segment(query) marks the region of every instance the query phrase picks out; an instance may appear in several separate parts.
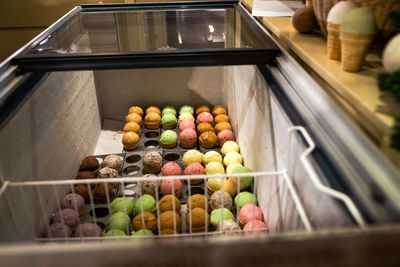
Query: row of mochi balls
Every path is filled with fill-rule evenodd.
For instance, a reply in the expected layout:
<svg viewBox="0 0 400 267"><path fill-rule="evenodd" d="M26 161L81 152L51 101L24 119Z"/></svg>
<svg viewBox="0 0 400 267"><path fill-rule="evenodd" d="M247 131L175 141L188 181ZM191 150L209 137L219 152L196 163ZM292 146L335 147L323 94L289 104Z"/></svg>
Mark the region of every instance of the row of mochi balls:
<svg viewBox="0 0 400 267"><path fill-rule="evenodd" d="M235 139L229 117L227 113L227 109L221 106L215 106L211 112L209 107L204 105L199 107L195 110L193 106L185 105L179 109L179 118L177 118L177 112L175 108L171 106L166 106L161 110L157 107L151 106L146 109L144 121L146 128L152 130L158 129L162 126L164 130L160 137L160 143L163 148L174 148L177 144L178 136L176 132L170 129L179 128L179 140L181 147L189 149L195 147L198 139L201 146L205 148L214 148L219 143L220 147L226 141ZM129 110L129 114L125 117L126 123L124 127L124 132L122 142L126 150L135 150L139 145L143 112L142 108L138 106L132 106Z"/></svg>
<svg viewBox="0 0 400 267"><path fill-rule="evenodd" d="M215 230L223 232L230 232L241 229L235 227L234 216L230 210L232 209L232 199L236 194L235 202L239 212L239 217L240 225L244 226L250 223L247 227L242 229L266 231L268 226L263 222L263 217L261 209L257 205L257 199L251 192L244 191L250 187L254 179L252 176L245 176L238 179L237 177L221 178L208 178L206 184L208 193L211 195L210 201L212 209L221 208L211 214L211 222ZM243 173L251 173L252 170L242 165L243 161L240 151L239 145L233 141L228 141L223 146L221 150L224 157L216 151L209 151L204 154L196 150L189 150L183 156L182 160L185 167L183 173L185 175L224 174L225 170L224 165L226 165L226 174ZM149 206L144 207L146 212L151 212L154 207L156 192L160 192L164 197L170 194L180 198L182 192L182 181L178 178L162 180L162 182L156 181L152 181L150 177L156 177L156 174L161 171L161 176L178 176L182 175L182 169L176 162L169 162L162 166L162 156L156 151L145 153L143 160L144 171L154 174L144 175L150 178L140 183L141 185L141 192L146 203L153 203ZM202 203L199 208L198 204L192 206L198 209L193 211L195 218L201 218L190 224L187 228L188 230L190 225L193 232L198 230L203 231L207 226L206 212L200 208L206 206ZM189 183L195 185L202 183L205 179L200 179L192 178ZM198 197L204 198L204 196L196 194L189 198L188 204L191 198ZM175 221L179 221L180 217L176 215ZM222 221L223 223L219 230L217 229ZM238 191L243 191L237 195ZM177 198L176 203L180 202Z"/></svg>
<svg viewBox="0 0 400 267"><path fill-rule="evenodd" d="M253 172L250 168L243 166L243 158L241 154L239 145L234 141L226 141L221 149L222 156L219 152L213 150L209 151L204 154L197 150L189 150L184 153L182 160L184 167L183 172L180 165L173 161L162 164L163 160L162 155L156 151L150 151L145 153L142 160L144 172L148 173L146 177L153 176L161 172L161 176L171 176L190 175L208 175L240 173L249 173ZM244 190L250 187L253 182L253 177L241 177L239 185L237 177L221 178L216 177L206 179L206 185L208 193L212 194L214 191L223 190L228 192L232 197L240 191ZM179 197L182 192L182 181L179 179L172 180L163 180L160 184L160 188L159 192L163 195L168 194L174 194ZM154 192L155 182L148 181L143 183L142 190L143 193ZM190 183L194 185L202 183L205 179L191 179Z"/></svg>
<svg viewBox="0 0 400 267"><path fill-rule="evenodd" d="M141 235L152 236L156 234L167 235L173 235L183 232L182 224L186 222L186 233L198 233L210 231L214 231L226 234L240 234L243 228L244 234L265 232L269 229L264 221L263 223L263 214L261 210L257 205L257 198L251 192L241 192L235 198L233 208L233 201L231 196L226 192L221 190L213 193L208 201L206 195L198 194L191 195L186 204L186 213L183 211L181 202L175 195L169 194L162 197L158 202L152 195L146 194L143 195L135 201L127 197L120 197L115 199L111 204L111 215L107 221L106 231L102 235L109 236L124 236L140 234ZM239 214L236 221L232 211L236 208Z"/></svg>
<svg viewBox="0 0 400 267"><path fill-rule="evenodd" d="M79 218L77 219L78 214L83 216L85 201L79 194L68 194L63 200L61 204L62 210L55 214L52 219L53 223L50 227L50 237L70 237L73 231L75 237L82 237L99 236L103 231L97 224L91 223L80 224L78 229ZM207 170L207 165L212 171L216 165L218 170L222 161L221 155L215 151L210 151L203 155L195 150L190 150L184 154L183 160L185 167L185 174L191 175L196 174L204 174L199 169ZM236 196L235 202L244 215L239 215L239 219L243 224L252 221L251 226L243 229L261 228L265 230L268 227L259 219L262 219L262 211L254 206L257 202L254 195L245 191ZM221 190L214 192L207 186L209 193L213 192L210 203L225 203L222 208L212 214L211 219L214 229L218 227L220 222L234 219L233 214L229 211L232 207L232 196L236 195L237 182L237 178L231 177L228 180L235 182L234 190ZM140 183L143 196L138 201L135 209L153 210L155 201L153 197L156 191L154 187L160 184L149 180ZM162 195L167 196L173 192L179 196L182 188L180 179L176 179L173 183L169 180L162 180L160 191ZM238 162L232 162L233 166L229 160L224 159L224 164L228 166L227 173L244 173L251 172L251 170L243 166ZM175 163L171 162L162 168L162 176L181 175L181 168ZM125 217L120 214L111 215L106 229L114 231L111 234L107 232L103 233L105 235L116 235L114 229L118 229L113 225L122 225L114 222ZM112 187L102 190L101 202L112 201L115 197ZM112 157L106 158L102 163L118 169L121 163L117 159L117 154ZM246 189L253 181L253 177L240 177L240 190ZM80 169L91 168L95 167L91 158L85 158L82 162ZM221 232L228 231L226 227L230 229L234 226L233 222L224 222L221 227ZM234 151L230 151L230 146L239 147L233 143L227 143L222 152L227 154ZM154 167L154 161L148 166L146 164L146 155L144 158L144 165L151 168L146 171L157 171ZM164 220L171 223L170 216L174 217L174 213L168 213L163 215ZM135 227L137 231L136 235L149 235L147 231L139 229ZM200 228L197 222L197 226L193 228L191 223L188 227L195 231ZM116 198L112 203L111 208L118 203L120 198ZM254 215L255 220L241 219ZM196 184L203 180L191 180L191 183ZM199 213L204 214L197 208L193 214ZM167 228L166 233L171 233L171 228ZM147 215L144 219L152 218L152 216ZM219 204L215 204L211 206L216 208ZM221 189L225 188L223 181ZM161 163L162 158L160 154L159 158ZM196 219L191 221L196 224ZM227 226L222 227L227 223L230 227ZM201 164L206 165L205 169ZM236 166L232 172L231 169ZM108 200L106 193L108 191ZM238 151L238 147L234 149ZM178 198L176 203L179 203Z"/></svg>
<svg viewBox="0 0 400 267"><path fill-rule="evenodd" d="M82 237L119 236L151 236L158 233L165 235L181 233L182 229L181 204L178 198L171 194L163 196L157 204L153 196L144 194L134 202L131 198L125 197L115 198L110 205L111 216L107 218L104 232L97 223L86 223L80 224L79 216L83 216L84 204L77 194L68 194L61 202L62 209L53 215L51 224L48 230L48 237L55 238ZM238 219L239 224L235 221L235 217L232 212L233 207L232 198L227 192L221 190L213 193L209 200L203 195L199 194L191 195L186 204L187 211L185 220L187 232L194 233L210 231L210 223L215 231L228 234L240 233L242 227L245 233L260 232L267 232L267 226L263 221L263 215L261 209L256 206L258 200L251 192L242 192L237 195L234 202L236 208L239 212ZM211 216L207 213L211 210Z"/></svg>
<svg viewBox="0 0 400 267"><path fill-rule="evenodd" d="M47 237L58 238L71 237L72 235L76 237L85 237L102 231L98 224L91 223L79 224L79 217L84 215L85 211L85 204L90 202L91 197L94 203L106 203L113 200L116 196L115 183L83 183L77 182L73 188L73 192L65 196L62 200L59 206L61 210L51 215L51 223L46 234ZM76 179L76 180L106 178L117 178L122 171L123 159L120 155L111 154L102 159L93 156L89 156L82 159Z"/></svg>

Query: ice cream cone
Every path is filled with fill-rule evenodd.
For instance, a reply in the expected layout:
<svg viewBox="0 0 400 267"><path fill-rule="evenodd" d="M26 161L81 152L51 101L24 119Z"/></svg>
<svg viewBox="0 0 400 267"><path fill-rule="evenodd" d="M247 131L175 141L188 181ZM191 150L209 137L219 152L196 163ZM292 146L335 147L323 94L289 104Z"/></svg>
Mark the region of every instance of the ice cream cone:
<svg viewBox="0 0 400 267"><path fill-rule="evenodd" d="M331 59L336 60L340 60L341 54L341 45L339 36L340 32L340 24L336 24L328 22L327 27L328 34L327 39L327 50L328 58Z"/></svg>
<svg viewBox="0 0 400 267"><path fill-rule="evenodd" d="M352 72L356 72L360 70L364 62L368 49L369 45L373 39L373 35L348 33L346 32L340 32L341 50L341 68L346 71Z"/></svg>

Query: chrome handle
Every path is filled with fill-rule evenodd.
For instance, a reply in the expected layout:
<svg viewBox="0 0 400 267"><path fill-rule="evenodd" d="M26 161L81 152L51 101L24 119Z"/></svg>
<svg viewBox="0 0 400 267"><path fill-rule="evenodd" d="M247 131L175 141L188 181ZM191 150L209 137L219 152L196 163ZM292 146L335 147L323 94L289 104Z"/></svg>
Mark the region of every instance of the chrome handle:
<svg viewBox="0 0 400 267"><path fill-rule="evenodd" d="M314 142L304 127L300 126L293 126L288 129L288 133L293 133L297 131L301 133L305 139L308 145L308 147L301 155L300 159L305 169L314 185L321 191L331 196L332 197L343 201L352 216L357 223L361 227L366 227L366 224L361 214L350 197L343 193L335 190L324 185L323 185L316 172L311 162L308 157L313 151L316 147Z"/></svg>

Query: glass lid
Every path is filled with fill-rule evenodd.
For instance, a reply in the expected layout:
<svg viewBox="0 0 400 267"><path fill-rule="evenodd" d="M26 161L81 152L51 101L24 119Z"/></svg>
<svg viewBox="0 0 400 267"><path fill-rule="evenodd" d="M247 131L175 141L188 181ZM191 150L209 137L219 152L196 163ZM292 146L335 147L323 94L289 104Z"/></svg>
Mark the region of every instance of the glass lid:
<svg viewBox="0 0 400 267"><path fill-rule="evenodd" d="M235 2L187 2L179 3L122 5L86 5L72 11L34 43L26 48L24 52L13 61L26 71L37 71L122 68L215 65L250 64L267 63L280 51L268 36L263 32L249 15Z"/></svg>

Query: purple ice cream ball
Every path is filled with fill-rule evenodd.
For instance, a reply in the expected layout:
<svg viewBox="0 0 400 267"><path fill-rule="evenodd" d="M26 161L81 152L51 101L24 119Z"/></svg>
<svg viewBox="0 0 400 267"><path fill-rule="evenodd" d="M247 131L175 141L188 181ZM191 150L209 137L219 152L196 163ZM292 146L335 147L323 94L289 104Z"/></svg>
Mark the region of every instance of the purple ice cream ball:
<svg viewBox="0 0 400 267"><path fill-rule="evenodd" d="M50 231L47 236L53 238L63 238L70 237L72 236L72 232L70 228L62 223L57 222L50 225L49 230Z"/></svg>
<svg viewBox="0 0 400 267"><path fill-rule="evenodd" d="M68 209L77 210L80 216L84 212L85 202L84 198L80 195L78 194L72 193L65 196L61 203L61 207L64 209Z"/></svg>
<svg viewBox="0 0 400 267"><path fill-rule="evenodd" d="M63 209L59 211L54 215L53 220L54 223L62 223L64 224L72 229L73 229L78 225L79 221L79 216L77 212L75 210L67 208L68 209Z"/></svg>
<svg viewBox="0 0 400 267"><path fill-rule="evenodd" d="M81 224L76 230L74 236L77 237L97 237L101 236L102 230L100 226L94 223L83 223L85 224Z"/></svg>

